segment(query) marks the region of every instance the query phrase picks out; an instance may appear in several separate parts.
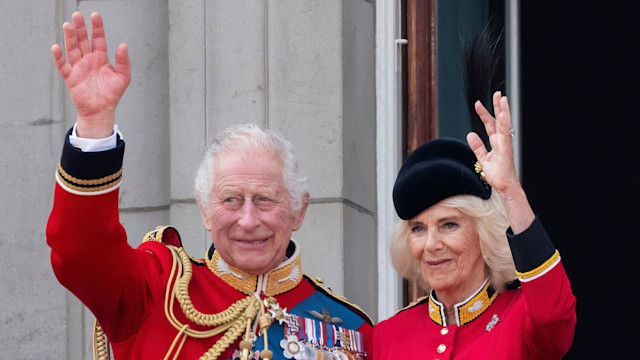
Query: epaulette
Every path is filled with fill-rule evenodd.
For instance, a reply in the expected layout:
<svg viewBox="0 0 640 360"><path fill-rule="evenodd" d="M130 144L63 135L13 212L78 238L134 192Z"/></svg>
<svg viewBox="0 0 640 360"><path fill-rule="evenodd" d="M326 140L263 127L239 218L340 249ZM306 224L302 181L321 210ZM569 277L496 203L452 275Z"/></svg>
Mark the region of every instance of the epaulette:
<svg viewBox="0 0 640 360"><path fill-rule="evenodd" d="M183 247L179 233L175 228L171 226L166 225L157 227L152 231L148 232L143 238L142 242L159 242L165 245L170 245L179 248ZM195 264L200 265L205 265L205 260L197 259L189 255L189 257Z"/></svg>
<svg viewBox="0 0 640 360"><path fill-rule="evenodd" d="M429 297L428 295L425 295L410 303L406 306L395 312L397 313L393 314L396 315L404 311L414 307L422 304L428 301Z"/></svg>
<svg viewBox="0 0 640 360"><path fill-rule="evenodd" d="M303 274L303 277L309 281L315 288L331 298L344 305L359 315L364 319L371 325L374 325L372 318L362 309L357 305L348 301L344 296L339 295L335 294L328 288L323 285L324 281L319 278L314 278L306 274Z"/></svg>

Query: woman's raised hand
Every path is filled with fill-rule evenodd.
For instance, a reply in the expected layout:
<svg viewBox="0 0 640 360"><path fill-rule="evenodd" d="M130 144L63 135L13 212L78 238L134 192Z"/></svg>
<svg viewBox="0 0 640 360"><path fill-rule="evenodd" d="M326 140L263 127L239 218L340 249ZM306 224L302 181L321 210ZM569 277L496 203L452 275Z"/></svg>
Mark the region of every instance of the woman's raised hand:
<svg viewBox="0 0 640 360"><path fill-rule="evenodd" d="M512 140L512 132L511 115L507 98L498 91L493 94L493 105L495 117L492 116L483 104L479 100L475 104L475 110L484 124L488 136L491 147L491 151L487 150L482 141L477 134L473 133L468 134L467 139L468 144L475 154L482 167L486 181L499 193L507 191L513 186L520 187L514 161L514 154Z"/></svg>
<svg viewBox="0 0 640 360"><path fill-rule="evenodd" d="M510 108L506 97L499 92L493 94L493 104L495 119L478 100L475 104L475 110L485 125L492 151L487 150L479 136L472 132L467 135L467 141L481 165L486 180L499 195L505 208L512 231L516 234L521 232L528 228L534 219L535 215L528 201L526 194L519 181L514 161L513 138Z"/></svg>

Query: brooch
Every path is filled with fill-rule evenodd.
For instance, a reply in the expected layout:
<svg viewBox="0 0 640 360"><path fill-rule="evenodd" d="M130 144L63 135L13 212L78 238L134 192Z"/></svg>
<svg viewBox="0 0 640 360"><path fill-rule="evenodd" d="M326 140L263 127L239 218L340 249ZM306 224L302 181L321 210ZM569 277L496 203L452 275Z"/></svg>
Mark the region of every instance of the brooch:
<svg viewBox="0 0 640 360"><path fill-rule="evenodd" d="M487 332L491 331L496 324L501 320L499 318L495 313L492 317L492 318L488 324L487 323L486 330Z"/></svg>

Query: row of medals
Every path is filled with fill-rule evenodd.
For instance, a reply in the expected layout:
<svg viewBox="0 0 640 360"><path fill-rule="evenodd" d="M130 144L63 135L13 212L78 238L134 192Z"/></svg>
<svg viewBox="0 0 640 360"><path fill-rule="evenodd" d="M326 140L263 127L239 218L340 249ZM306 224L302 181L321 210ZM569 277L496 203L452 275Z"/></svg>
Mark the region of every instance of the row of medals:
<svg viewBox="0 0 640 360"><path fill-rule="evenodd" d="M347 349L339 347L328 347L318 344L311 343L305 340L301 340L295 335L290 334L281 340L280 344L284 352L286 358L298 360L359 360L364 358L359 353L350 351ZM286 312L286 308L282 309L274 298L271 297L263 300L269 317L278 322L282 325L287 326L290 315Z"/></svg>
<svg viewBox="0 0 640 360"><path fill-rule="evenodd" d="M361 359L360 354L355 354L343 348L321 348L314 344L304 341L299 340L296 335L290 335L285 339L281 340L280 345L285 350L297 360L352 360Z"/></svg>

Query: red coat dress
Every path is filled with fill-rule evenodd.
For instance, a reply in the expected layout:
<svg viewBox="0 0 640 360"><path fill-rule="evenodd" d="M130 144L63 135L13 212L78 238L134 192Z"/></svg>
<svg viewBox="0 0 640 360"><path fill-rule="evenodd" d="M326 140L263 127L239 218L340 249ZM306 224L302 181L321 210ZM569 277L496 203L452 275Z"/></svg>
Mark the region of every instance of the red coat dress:
<svg viewBox="0 0 640 360"><path fill-rule="evenodd" d="M175 287L177 270L184 264L174 256L171 249L180 249L180 238L175 228L163 227L150 233L139 247L133 248L128 244L125 231L119 222L118 205L118 188L121 178L124 143L120 138L115 149L94 153L84 153L70 145L67 138L57 175L54 204L47 226L47 241L51 248L51 261L55 276L93 312L110 341L115 359L163 359L168 353L171 359L198 359L218 341L225 332L201 338L182 335L187 331L205 331L214 327L197 324L187 318L177 299L166 295L167 286ZM301 349L318 358L320 354L352 355L359 352L371 354L372 321L356 306L330 293L318 280L302 275L298 245L292 240L287 251L288 259L268 274L252 276L225 263L212 247L203 259L185 258L191 269L191 277L187 290L193 308L204 314L216 314L226 310L237 301L247 298L275 299L278 307L289 314L286 321L275 321L267 328L268 346L274 355L273 359L283 359ZM257 334L252 353L254 359L264 348L264 338L257 320L252 319L251 334ZM217 359L237 359L240 339L239 337L219 355ZM246 325L241 325L243 336Z"/></svg>
<svg viewBox="0 0 640 360"><path fill-rule="evenodd" d="M478 291L465 301L456 305L456 324L446 324L443 307L437 300L434 293L403 309L392 317L376 325L374 332L374 357L379 360L396 359L488 359L497 360L534 359L547 360L560 359L570 349L576 324L575 299L558 254L537 218L528 230L516 236L508 234L509 240L521 286L497 294L487 281Z"/></svg>

